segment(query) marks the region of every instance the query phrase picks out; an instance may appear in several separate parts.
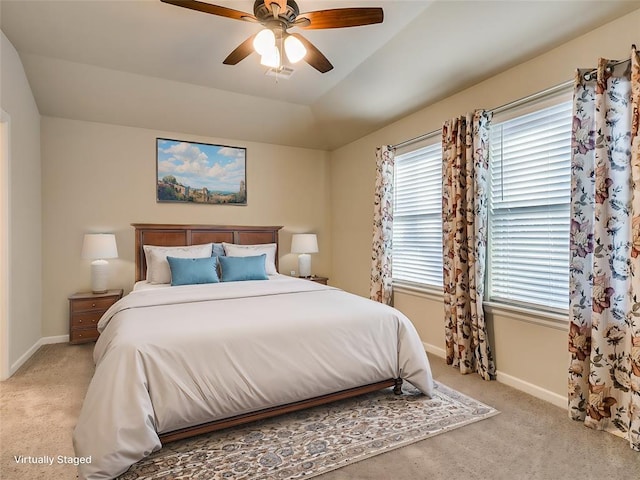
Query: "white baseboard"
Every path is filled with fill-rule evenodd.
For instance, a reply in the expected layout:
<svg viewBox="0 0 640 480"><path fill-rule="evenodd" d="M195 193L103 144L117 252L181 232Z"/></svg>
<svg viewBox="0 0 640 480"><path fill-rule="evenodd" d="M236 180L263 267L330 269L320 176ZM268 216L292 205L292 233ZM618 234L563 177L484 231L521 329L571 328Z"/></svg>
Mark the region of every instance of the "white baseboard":
<svg viewBox="0 0 640 480"><path fill-rule="evenodd" d="M15 362L11 365L9 375L10 377L43 345L61 343L65 343L69 341L69 335L60 335L58 336L42 337L31 347Z"/></svg>
<svg viewBox="0 0 640 480"><path fill-rule="evenodd" d="M12 376L40 347L42 345L41 342L42 339L37 340L33 346L28 349L18 360L11 365L9 373L9 376Z"/></svg>
<svg viewBox="0 0 640 480"><path fill-rule="evenodd" d="M427 353L431 353L441 358L446 358L446 353L444 349L425 342L423 342L423 345Z"/></svg>
<svg viewBox="0 0 640 480"><path fill-rule="evenodd" d="M529 394L535 397L553 404L554 405L564 409L568 409L568 401L567 397L561 395L505 373L497 371L496 376L497 381Z"/></svg>
<svg viewBox="0 0 640 480"><path fill-rule="evenodd" d="M564 409L568 409L568 401L566 397L505 373L498 371L496 373L496 380L499 382L509 386ZM445 349L423 342L424 349L429 353L445 359L446 354Z"/></svg>
<svg viewBox="0 0 640 480"><path fill-rule="evenodd" d="M47 337L43 337L40 341L41 345L55 344L62 343L68 343L69 341L69 335L67 334L65 335L51 336Z"/></svg>

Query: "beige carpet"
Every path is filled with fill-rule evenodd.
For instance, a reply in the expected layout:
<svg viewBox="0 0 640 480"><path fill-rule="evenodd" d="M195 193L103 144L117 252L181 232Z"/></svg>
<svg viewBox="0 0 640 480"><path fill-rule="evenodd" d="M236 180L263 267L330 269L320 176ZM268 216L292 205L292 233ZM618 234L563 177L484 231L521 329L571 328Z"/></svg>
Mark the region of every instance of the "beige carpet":
<svg viewBox="0 0 640 480"><path fill-rule="evenodd" d="M638 480L640 476L640 454L631 450L623 439L601 432L594 431L568 419L566 411L496 382L484 382L475 375L462 376L438 358L430 356L435 379L501 411L499 415L330 472L316 478L322 480L387 480L392 478L460 480L465 479L599 479ZM61 344L42 347L12 378L0 384L1 405L0 416L0 476L1 480L62 479L76 479L74 466L54 463L52 467L16 463L14 455L43 456L73 455L71 435L92 370L92 345L74 346Z"/></svg>

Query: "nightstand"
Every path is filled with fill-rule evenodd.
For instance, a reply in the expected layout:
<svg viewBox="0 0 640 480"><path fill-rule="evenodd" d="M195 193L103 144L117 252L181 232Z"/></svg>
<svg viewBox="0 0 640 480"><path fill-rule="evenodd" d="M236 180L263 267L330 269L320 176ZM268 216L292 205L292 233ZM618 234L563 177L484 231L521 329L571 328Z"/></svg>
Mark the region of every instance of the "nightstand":
<svg viewBox="0 0 640 480"><path fill-rule="evenodd" d="M99 334L97 327L97 323L105 312L110 307L123 296L123 289L114 289L101 294L87 293L76 293L68 297L69 299L69 343L76 344L94 341L98 338Z"/></svg>
<svg viewBox="0 0 640 480"><path fill-rule="evenodd" d="M309 277L298 277L303 279L308 280L325 285L327 285L328 279L327 277L315 276L316 275Z"/></svg>

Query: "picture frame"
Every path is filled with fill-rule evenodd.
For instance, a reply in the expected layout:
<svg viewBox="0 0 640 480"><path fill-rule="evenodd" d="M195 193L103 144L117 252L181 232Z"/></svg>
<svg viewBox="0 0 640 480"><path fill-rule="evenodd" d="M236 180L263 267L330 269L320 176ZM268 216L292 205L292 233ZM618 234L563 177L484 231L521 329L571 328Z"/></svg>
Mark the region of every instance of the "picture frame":
<svg viewBox="0 0 640 480"><path fill-rule="evenodd" d="M217 205L247 205L246 172L246 148L233 146L212 144L163 138L156 138L156 202L161 203L187 203Z"/></svg>

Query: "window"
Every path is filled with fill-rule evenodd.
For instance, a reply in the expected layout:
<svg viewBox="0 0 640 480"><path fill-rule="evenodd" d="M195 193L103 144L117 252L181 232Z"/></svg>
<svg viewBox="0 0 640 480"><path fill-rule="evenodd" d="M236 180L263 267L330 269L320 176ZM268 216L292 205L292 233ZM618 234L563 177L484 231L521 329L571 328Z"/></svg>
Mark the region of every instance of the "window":
<svg viewBox="0 0 640 480"><path fill-rule="evenodd" d="M491 128L490 143L489 214L488 285L488 300L521 305L530 304L548 309L567 309L569 301L569 243L571 172L571 133L572 111L571 102L565 102L499 123L494 123Z"/></svg>
<svg viewBox="0 0 640 480"><path fill-rule="evenodd" d="M504 305L512 305L550 312L567 311L569 300L569 238L570 224L572 103L558 96L541 98L537 103L527 102L520 107L495 115L490 133L489 183L488 188L489 203L486 300ZM422 287L442 288L442 148L440 142L395 156L395 195L393 237L393 279L395 285L418 285Z"/></svg>
<svg viewBox="0 0 640 480"><path fill-rule="evenodd" d="M395 196L393 232L393 282L412 283L442 287L442 223L441 219L442 201L442 149L440 142L395 157L395 182L394 186Z"/></svg>

